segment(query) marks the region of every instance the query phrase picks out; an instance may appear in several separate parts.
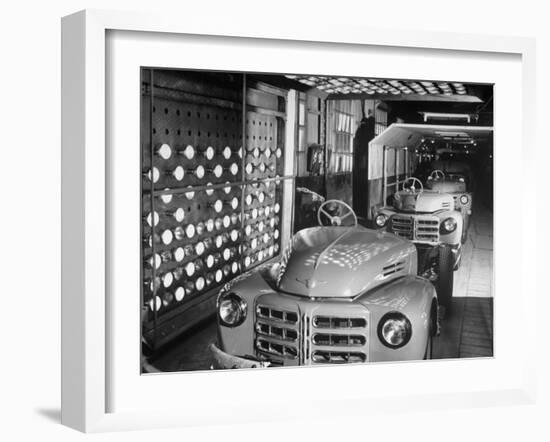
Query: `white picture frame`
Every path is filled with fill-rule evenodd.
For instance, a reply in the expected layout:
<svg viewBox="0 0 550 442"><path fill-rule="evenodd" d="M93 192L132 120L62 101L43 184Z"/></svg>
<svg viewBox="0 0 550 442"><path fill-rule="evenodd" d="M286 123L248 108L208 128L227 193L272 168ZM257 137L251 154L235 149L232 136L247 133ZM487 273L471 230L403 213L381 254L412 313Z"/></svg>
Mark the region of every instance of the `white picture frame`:
<svg viewBox="0 0 550 442"><path fill-rule="evenodd" d="M62 303L62 423L83 432L92 432L176 426L207 425L214 419L218 422L242 422L291 418L298 416L298 407L281 408L278 404L260 409L246 397L235 400L235 418L219 413L207 414L204 407L197 406L193 411L166 406L154 410L112 411L109 402L109 393L114 387L109 372L113 356L109 328L112 324L108 289L109 269L113 256L109 255L110 230L109 159L107 152L109 137L106 129L109 82L107 75L107 36L109 32L148 32L171 36L210 36L236 38L248 43L265 39L276 45L310 42L322 45L337 45L341 48L354 47L396 48L445 52L466 52L474 54L498 54L519 57L521 66L521 158L534 158L535 47L533 39L503 36L498 38L488 36L407 31L397 33L386 30L338 26L297 28L265 23L259 28L253 25L211 22L199 18L184 24L176 17L139 13L87 10L65 17L62 23ZM517 315L515 326L522 327L524 345L517 355L518 365L508 383L496 387L438 393L436 388L423 394L392 391L385 395L367 396L359 389L357 395L328 406L332 415L366 414L392 410L454 408L508 404L533 403L535 394L535 324L530 323L525 315ZM518 311L526 311L529 305L536 304L535 280L527 277L527 256L536 256L535 243L518 239L517 253L521 264L521 298L517 305ZM515 190L523 207L535 207L536 192L526 186ZM302 416L322 415L327 402L311 396L308 409L300 411ZM236 376L240 382L250 379L252 383L264 374L234 372L223 376ZM450 362L432 362L431 373L443 373ZM351 378L361 376L362 367L354 367L345 374ZM495 336L498 341L503 325L495 315ZM286 379L300 375L298 371L280 371ZM409 364L408 370L427 370L429 366ZM527 223L527 211L520 211L520 223ZM371 369L393 371L392 364ZM201 381L208 372L192 379L194 384ZM503 123L497 119L495 130L497 134ZM331 369L322 376L333 376L335 371ZM318 369L313 369L308 376L314 378ZM501 307L510 301L503 297ZM165 385L169 376L161 376ZM394 397L402 398L397 406ZM497 242L495 250L500 253Z"/></svg>

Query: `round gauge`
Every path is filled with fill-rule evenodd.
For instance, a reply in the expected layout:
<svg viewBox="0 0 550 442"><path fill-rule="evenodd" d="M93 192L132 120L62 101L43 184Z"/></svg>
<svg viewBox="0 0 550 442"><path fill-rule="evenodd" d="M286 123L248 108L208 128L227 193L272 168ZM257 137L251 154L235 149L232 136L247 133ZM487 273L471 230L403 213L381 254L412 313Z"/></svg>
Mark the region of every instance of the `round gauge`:
<svg viewBox="0 0 550 442"><path fill-rule="evenodd" d="M269 255L272 256L274 252L274 246L270 246L268 250L269 251Z"/></svg>
<svg viewBox="0 0 550 442"><path fill-rule="evenodd" d="M205 286L205 281L203 277L200 277L196 280L195 285L196 289L199 291L203 290Z"/></svg>
<svg viewBox="0 0 550 442"><path fill-rule="evenodd" d="M163 144L158 148L157 152L160 157L165 160L168 160L170 157L172 153L172 151L171 147L167 144Z"/></svg>
<svg viewBox="0 0 550 442"><path fill-rule="evenodd" d="M252 204L252 195L250 194L248 194L245 199L246 204L249 206Z"/></svg>
<svg viewBox="0 0 550 442"><path fill-rule="evenodd" d="M237 175L238 171L238 165L236 163L232 163L230 167L230 171L232 175Z"/></svg>
<svg viewBox="0 0 550 442"><path fill-rule="evenodd" d="M184 209L180 207L174 213L174 217L178 223L183 221L185 216L185 213Z"/></svg>
<svg viewBox="0 0 550 442"><path fill-rule="evenodd" d="M190 262L186 265L185 269L187 276L190 277L195 273L195 264L192 262Z"/></svg>
<svg viewBox="0 0 550 442"><path fill-rule="evenodd" d="M154 265L155 269L158 269L160 266L162 262L162 260L159 254L155 254L154 259L152 256L149 260L149 264L152 268Z"/></svg>
<svg viewBox="0 0 550 442"><path fill-rule="evenodd" d="M229 159L231 156L232 152L230 147L228 146L226 146L223 151L223 155L225 159Z"/></svg>
<svg viewBox="0 0 550 442"><path fill-rule="evenodd" d="M275 225L275 220L276 219L272 218L270 219L270 223L269 223L271 228L273 228Z"/></svg>
<svg viewBox="0 0 550 442"><path fill-rule="evenodd" d="M217 235L219 236L216 236L215 241L216 248L221 248L223 244L223 237L221 235Z"/></svg>
<svg viewBox="0 0 550 442"><path fill-rule="evenodd" d="M265 216L268 216L270 212L270 207L268 206L266 206L264 210L265 214Z"/></svg>
<svg viewBox="0 0 550 442"><path fill-rule="evenodd" d="M195 251L198 256L199 254L199 256L203 254L205 250L205 247L203 242L198 242L195 247Z"/></svg>
<svg viewBox="0 0 550 442"><path fill-rule="evenodd" d="M218 213L221 212L222 208L223 208L223 204L221 200L216 200L216 201L213 206L215 211Z"/></svg>
<svg viewBox="0 0 550 442"><path fill-rule="evenodd" d="M189 224L186 228L185 231L188 238L193 238L195 234L195 227L193 224Z"/></svg>
<svg viewBox="0 0 550 442"><path fill-rule="evenodd" d="M258 245L257 243L257 239L255 238L253 238L251 242L251 247L252 249L256 249L257 245Z"/></svg>
<svg viewBox="0 0 550 442"><path fill-rule="evenodd" d="M222 270L218 269L215 274L215 281L219 283L223 278L223 274Z"/></svg>
<svg viewBox="0 0 550 442"><path fill-rule="evenodd" d="M210 146L208 146L205 152L205 155L208 160L212 160L214 158L215 152L214 148Z"/></svg>
<svg viewBox="0 0 550 442"><path fill-rule="evenodd" d="M180 181L184 178L185 172L184 168L182 166L178 166L173 170L172 174L176 180Z"/></svg>
<svg viewBox="0 0 550 442"><path fill-rule="evenodd" d="M238 205L238 203L239 203L237 198L235 196L231 201L231 206L233 209L237 209Z"/></svg>
<svg viewBox="0 0 550 442"><path fill-rule="evenodd" d="M277 158L280 158L282 154L282 152L280 148L277 148L275 153Z"/></svg>
<svg viewBox="0 0 550 442"><path fill-rule="evenodd" d="M168 229L164 231L161 236L162 240L162 242L166 245L170 244L172 242L173 238L173 234L171 230Z"/></svg>
<svg viewBox="0 0 550 442"><path fill-rule="evenodd" d="M194 198L195 194L195 192L193 191L189 191L185 193L185 196L188 200L192 200Z"/></svg>
<svg viewBox="0 0 550 442"><path fill-rule="evenodd" d="M239 268L239 266L237 262L233 262L231 266L231 270L233 274L237 273L237 272Z"/></svg>
<svg viewBox="0 0 550 442"><path fill-rule="evenodd" d="M224 249L223 253L223 257L225 261L228 261L230 259L231 255L231 253L229 249L227 248L225 249Z"/></svg>
<svg viewBox="0 0 550 442"><path fill-rule="evenodd" d="M212 219L208 219L206 223L206 229L208 232L212 232L214 228L214 220Z"/></svg>
<svg viewBox="0 0 550 442"><path fill-rule="evenodd" d="M215 176L216 177L218 178L222 176L223 172L223 167L219 164L214 167L213 172Z"/></svg>
<svg viewBox="0 0 550 442"><path fill-rule="evenodd" d="M251 230L252 230L250 225L247 225L245 228L245 232L246 236L249 236L251 234Z"/></svg>
<svg viewBox="0 0 550 442"><path fill-rule="evenodd" d="M154 214L153 219L154 217L154 224L155 226L158 225L159 221L159 216L157 212L155 210ZM151 226L152 221L151 218L152 218L151 213L149 213L146 219L149 226Z"/></svg>
<svg viewBox="0 0 550 442"><path fill-rule="evenodd" d="M265 154L266 158L270 158L271 154L271 150L272 149L268 148L265 150Z"/></svg>
<svg viewBox="0 0 550 442"><path fill-rule="evenodd" d="M154 311L158 311L161 307L162 305L162 301L160 297L159 296L155 296L155 300L151 299L149 302L150 309Z"/></svg>
<svg viewBox="0 0 550 442"><path fill-rule="evenodd" d="M165 288L166 288L170 287L173 282L173 276L171 272L167 272L163 277L163 284Z"/></svg>
<svg viewBox="0 0 550 442"><path fill-rule="evenodd" d="M198 165L195 171L196 176L200 179L202 179L203 178L205 174L205 170L203 166L202 165Z"/></svg>
<svg viewBox="0 0 550 442"><path fill-rule="evenodd" d="M275 231L274 229L274 233L273 235L275 239L278 239L279 237L279 231L277 228Z"/></svg>
<svg viewBox="0 0 550 442"><path fill-rule="evenodd" d="M263 241L266 245L269 241L269 234L267 233L266 232L263 236Z"/></svg>
<svg viewBox="0 0 550 442"><path fill-rule="evenodd" d="M264 173L266 169L265 163L261 162L263 163L260 163L259 168L261 173Z"/></svg>
<svg viewBox="0 0 550 442"><path fill-rule="evenodd" d="M275 213L279 213L280 209L280 207L279 203L276 203L274 207L274 211Z"/></svg>
<svg viewBox="0 0 550 442"><path fill-rule="evenodd" d="M264 229L264 222L262 221L258 224L258 228L259 232L262 232Z"/></svg>
<svg viewBox="0 0 550 442"><path fill-rule="evenodd" d="M172 199L173 199L173 195L168 193L169 194L164 194L160 196L161 201L165 204L167 204L171 203ZM164 189L167 190L169 189Z"/></svg>
<svg viewBox="0 0 550 442"><path fill-rule="evenodd" d="M187 145L183 153L187 159L193 159L195 154L195 150L192 145Z"/></svg>
<svg viewBox="0 0 550 442"><path fill-rule="evenodd" d="M185 230L180 226L179 226L174 229L174 235L176 239L176 240L180 241L180 240L184 239L185 235Z"/></svg>
<svg viewBox="0 0 550 442"><path fill-rule="evenodd" d="M206 264L208 268L211 268L214 264L214 257L212 255L208 255L206 259Z"/></svg>
<svg viewBox="0 0 550 442"><path fill-rule="evenodd" d="M245 265L245 267L249 267L251 263L251 259L248 255L245 259L244 263Z"/></svg>
<svg viewBox="0 0 550 442"><path fill-rule="evenodd" d="M250 175L253 171L253 167L252 163L247 163L245 169L246 173Z"/></svg>
<svg viewBox="0 0 550 442"><path fill-rule="evenodd" d="M236 224L239 220L239 215L235 213L231 214L231 222L232 224Z"/></svg>
<svg viewBox="0 0 550 442"><path fill-rule="evenodd" d="M258 195L258 199L260 203L263 203L265 199L265 194L262 192L261 191Z"/></svg>
<svg viewBox="0 0 550 442"><path fill-rule="evenodd" d="M159 180L160 176L159 168L153 167L152 176L153 177L152 179L155 184L158 180ZM151 179L151 171L150 169L147 173L147 177L150 181Z"/></svg>
<svg viewBox="0 0 550 442"><path fill-rule="evenodd" d="M252 218L255 219L258 217L258 211L255 207L252 211Z"/></svg>
<svg viewBox="0 0 550 442"><path fill-rule="evenodd" d="M180 286L175 291L175 297L176 301L180 302L184 297L185 296L185 292L184 288Z"/></svg>
<svg viewBox="0 0 550 442"><path fill-rule="evenodd" d="M184 250L182 247L178 247L174 252L174 258L177 262L181 262L184 258L185 254Z"/></svg>
<svg viewBox="0 0 550 442"><path fill-rule="evenodd" d="M221 218L216 218L215 221L214 220L216 230L220 230L222 228L223 222Z"/></svg>
<svg viewBox="0 0 550 442"><path fill-rule="evenodd" d="M238 230L234 229L230 232L230 237L233 242L237 241L239 235Z"/></svg>
<svg viewBox="0 0 550 442"><path fill-rule="evenodd" d="M208 188L205 191L206 195L210 196L214 193L214 189ZM209 182L208 181L207 186L212 186L212 184L213 183Z"/></svg>
<svg viewBox="0 0 550 442"><path fill-rule="evenodd" d="M262 261L264 257L264 253L261 249L258 253L258 260L261 261Z"/></svg>
<svg viewBox="0 0 550 442"><path fill-rule="evenodd" d="M223 218L223 224L224 228L228 228L230 225L230 217L227 215L226 214Z"/></svg>
<svg viewBox="0 0 550 442"><path fill-rule="evenodd" d="M226 186L223 189L226 194L229 194L231 191L232 190L230 185ZM231 184L228 182L226 182L226 184Z"/></svg>

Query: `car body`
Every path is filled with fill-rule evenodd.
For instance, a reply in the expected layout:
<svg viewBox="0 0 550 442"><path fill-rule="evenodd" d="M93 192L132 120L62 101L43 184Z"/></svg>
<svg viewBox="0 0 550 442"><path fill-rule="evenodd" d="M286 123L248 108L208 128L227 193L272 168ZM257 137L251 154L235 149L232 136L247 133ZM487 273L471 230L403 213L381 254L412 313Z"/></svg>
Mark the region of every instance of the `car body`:
<svg viewBox="0 0 550 442"><path fill-rule="evenodd" d="M461 173L448 173L438 170L434 170L427 179L426 184L426 188L440 193L446 193L452 196L454 201L455 209L462 214L464 225L462 237L462 243L465 242L470 223L470 219L472 212L473 197L472 193L467 191L466 176Z"/></svg>
<svg viewBox="0 0 550 442"><path fill-rule="evenodd" d="M399 237L410 240L416 245L418 253L418 270L419 274L433 281L437 288L440 304L450 312L453 286L453 271L460 266L463 223L463 218L461 212L456 210L453 197L449 194L431 190L425 190L419 180L415 178L410 178L404 182L404 186L410 180L415 180L420 186L419 190L414 187L408 189L404 188L393 195L393 205L379 208L374 219L375 227L392 233Z"/></svg>
<svg viewBox="0 0 550 442"><path fill-rule="evenodd" d="M388 233L365 228L356 223L352 226L321 226L304 229L295 234L285 249L280 260L250 271L226 285L218 296L218 346L211 347L218 368L240 368L266 366L293 366L364 362L416 360L431 356L431 341L437 330L438 307L436 291L429 281L417 275L417 251L412 243ZM243 315L239 321L228 323L227 306Z"/></svg>

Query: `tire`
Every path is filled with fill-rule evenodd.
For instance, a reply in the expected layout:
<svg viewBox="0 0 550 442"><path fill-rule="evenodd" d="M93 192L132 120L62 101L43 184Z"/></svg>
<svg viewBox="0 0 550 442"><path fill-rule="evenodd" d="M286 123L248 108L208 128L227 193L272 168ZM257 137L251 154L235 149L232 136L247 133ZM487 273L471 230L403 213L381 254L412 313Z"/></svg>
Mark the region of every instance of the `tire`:
<svg viewBox="0 0 550 442"><path fill-rule="evenodd" d="M439 249L438 266L437 294L440 306L444 307L446 315L449 316L452 311L452 300L454 276L454 266L452 250L450 246L442 246Z"/></svg>
<svg viewBox="0 0 550 442"><path fill-rule="evenodd" d="M430 331L428 337L425 353L423 358L424 360L428 360L432 359L433 351L433 334L431 330Z"/></svg>
<svg viewBox="0 0 550 442"><path fill-rule="evenodd" d="M438 324L437 325L438 320L437 305L433 300L430 315L429 322L428 337L426 347L423 359L425 360L429 360L433 358L433 349L434 337L437 332Z"/></svg>

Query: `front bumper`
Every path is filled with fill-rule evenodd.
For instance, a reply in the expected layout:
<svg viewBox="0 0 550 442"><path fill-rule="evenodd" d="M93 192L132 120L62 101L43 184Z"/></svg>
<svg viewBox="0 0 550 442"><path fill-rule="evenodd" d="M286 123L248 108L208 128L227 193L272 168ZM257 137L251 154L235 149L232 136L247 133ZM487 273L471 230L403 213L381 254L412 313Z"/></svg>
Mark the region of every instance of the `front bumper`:
<svg viewBox="0 0 550 442"><path fill-rule="evenodd" d="M221 350L214 344L210 344L209 349L213 358L214 364L214 368L219 369L232 369L255 368L262 368L271 366L270 362L243 358L231 355Z"/></svg>

